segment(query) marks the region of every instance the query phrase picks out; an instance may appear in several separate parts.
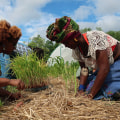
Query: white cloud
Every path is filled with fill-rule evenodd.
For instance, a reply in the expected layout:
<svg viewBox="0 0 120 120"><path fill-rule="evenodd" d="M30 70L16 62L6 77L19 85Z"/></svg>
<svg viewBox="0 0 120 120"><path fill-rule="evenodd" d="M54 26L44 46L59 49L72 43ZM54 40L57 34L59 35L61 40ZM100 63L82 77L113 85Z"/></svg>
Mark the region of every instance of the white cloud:
<svg viewBox="0 0 120 120"><path fill-rule="evenodd" d="M115 30L115 31L119 31L120 29L119 25L120 23L120 16L116 16L112 15L113 16L104 16L100 18L99 19L96 24L97 24L97 26L101 27L104 31Z"/></svg>
<svg viewBox="0 0 120 120"><path fill-rule="evenodd" d="M27 27L26 32L32 34L30 33L34 33L35 29L34 30L31 26L31 28L28 28Z"/></svg>
<svg viewBox="0 0 120 120"><path fill-rule="evenodd" d="M24 23L28 22L32 20L39 19L42 17L43 13L41 12L41 8L45 6L47 3L51 1L52 0L14 0L12 7L11 5L11 1L7 0L9 1L4 2L4 6L5 4L4 8L6 9L1 9L0 13L2 13L2 16L1 14L0 18L4 18L10 21L10 23L19 24L26 24ZM0 3L1 5L1 0Z"/></svg>
<svg viewBox="0 0 120 120"><path fill-rule="evenodd" d="M120 17L116 16L112 15L114 16L104 16L100 18L99 18L97 22L78 22L79 26L80 26L80 30L86 28L91 28L93 30L97 29L95 28L98 27L103 28L101 29L105 32L112 30L115 31L119 31L120 29L119 25L120 21Z"/></svg>
<svg viewBox="0 0 120 120"><path fill-rule="evenodd" d="M54 22L56 17L55 17L51 15L45 15L45 17L42 17L42 18L35 21L36 20L33 20L25 24L25 28L24 31L26 34L27 35L31 35L31 38L37 36L39 34L42 38L47 39L46 36L46 30L48 26L49 25Z"/></svg>
<svg viewBox="0 0 120 120"><path fill-rule="evenodd" d="M37 31L39 27L43 26L47 24L49 24L55 20L54 16L52 14L48 14L41 11L41 8L45 6L45 5L51 1L52 0L0 0L0 19L4 19L8 20L11 24L11 25L15 25L20 26L21 30L22 28L22 32L24 36L24 38L22 35L21 40L27 41L25 40L27 40L32 36L39 32ZM44 35L43 34L41 35L45 36L45 32Z"/></svg>
<svg viewBox="0 0 120 120"><path fill-rule="evenodd" d="M9 6L10 5L10 1L8 0L0 0L0 8L3 8L5 6Z"/></svg>
<svg viewBox="0 0 120 120"><path fill-rule="evenodd" d="M18 26L22 29L22 33L24 34L24 38L22 35L22 40L30 39L27 37L37 36L39 33L43 38L47 39L46 36L46 30L49 24L53 23L55 20L55 18L57 18L62 15L60 14L57 15L50 13L48 8L48 13L46 13L41 9L48 3L52 1L54 1L54 3L59 2L57 1L61 2L61 0L0 0L0 19L3 18L9 21L12 25L14 24ZM69 14L70 17L71 15L73 19L77 21L83 21L78 23L80 25L80 29L86 28L90 27L90 28L94 29L97 27L101 27L104 31L113 30L120 30L119 24L120 18L119 16L114 16L117 15L115 14L120 15L120 0L86 0L88 1L80 0L75 0L78 1L82 1L81 4L82 2L82 6L80 6L70 15L71 11ZM84 22L85 19L86 21L90 21L91 16L95 16L94 17L91 18L96 22ZM88 4L84 5L83 4L84 2ZM64 14L66 12L65 10Z"/></svg>
<svg viewBox="0 0 120 120"><path fill-rule="evenodd" d="M83 22L79 22L80 27L81 29L88 28L96 29L96 27L101 27L103 31L106 31L104 32L111 30L119 31L120 29L119 25L120 21L120 0L88 0L88 5L84 6L81 6L74 11L74 16L72 18L76 20L76 19L80 21L82 20ZM91 16L93 16L96 18L92 18L96 21L94 22L84 22L84 21L87 17L88 19L89 20Z"/></svg>
<svg viewBox="0 0 120 120"><path fill-rule="evenodd" d="M80 30L85 28L89 28L94 29L96 28L96 23L90 22L78 22Z"/></svg>
<svg viewBox="0 0 120 120"><path fill-rule="evenodd" d="M93 0L93 1L95 5L95 9L96 7L95 12L97 16L102 15L110 15L116 13L120 13L120 0Z"/></svg>
<svg viewBox="0 0 120 120"><path fill-rule="evenodd" d="M40 27L37 29L36 30L36 31L33 35L32 37L34 37L38 35L39 34L42 38L47 39L46 36L46 31L48 26L43 26L45 27Z"/></svg>
<svg viewBox="0 0 120 120"><path fill-rule="evenodd" d="M93 11L92 7L86 6L80 6L79 8L75 10L73 14L74 14L73 17L75 19L83 20L84 19L88 18L88 16L92 14L92 9Z"/></svg>

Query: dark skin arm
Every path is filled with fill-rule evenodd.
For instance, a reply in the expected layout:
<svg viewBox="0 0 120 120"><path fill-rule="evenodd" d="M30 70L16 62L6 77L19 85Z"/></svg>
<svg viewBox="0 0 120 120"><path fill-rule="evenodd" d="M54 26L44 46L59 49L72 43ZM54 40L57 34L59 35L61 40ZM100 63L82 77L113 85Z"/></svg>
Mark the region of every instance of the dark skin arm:
<svg viewBox="0 0 120 120"><path fill-rule="evenodd" d="M85 85L87 80L88 76L85 76L81 75L81 72L80 75L80 80L79 85ZM84 68L85 68L85 63L83 62L79 62L81 69ZM76 95L76 97L82 94L83 94L84 91L83 90L79 90Z"/></svg>
<svg viewBox="0 0 120 120"><path fill-rule="evenodd" d="M18 99L22 96L21 95L20 93L12 93L2 88L1 87L8 86L8 85L15 86L16 86L18 90L21 90L25 88L25 85L21 80L17 79L10 79L12 80L5 78L0 78L0 91L0 96L4 97L8 97L10 99Z"/></svg>
<svg viewBox="0 0 120 120"><path fill-rule="evenodd" d="M22 96L21 95L20 93L12 93L2 88L0 88L0 96L3 97L8 97L6 98L13 100L18 99Z"/></svg>
<svg viewBox="0 0 120 120"><path fill-rule="evenodd" d="M85 76L81 75L81 72L80 74L80 81L79 85L85 85L86 83L87 77L89 76ZM85 63L81 62L79 62L79 63L81 67L82 68L80 69L85 68Z"/></svg>
<svg viewBox="0 0 120 120"><path fill-rule="evenodd" d="M21 80L17 79L12 79L4 78L0 78L0 87L9 86L7 85L16 86L18 90L23 90L25 87L25 85Z"/></svg>
<svg viewBox="0 0 120 120"><path fill-rule="evenodd" d="M93 98L94 98L94 97L98 92L102 86L108 73L110 68L109 61L107 55L107 51L105 50L99 51L101 50L97 51L96 52L96 59L99 70L97 75L96 78L96 79L90 93L90 97L88 94L88 97ZM80 78L80 84L85 85L87 79L87 75L86 77L81 75ZM85 67L84 64L85 63L80 63L81 67ZM82 92L83 94L83 91L79 91L77 95L81 94Z"/></svg>
<svg viewBox="0 0 120 120"><path fill-rule="evenodd" d="M96 56L97 64L99 69L98 73L96 77L96 79L90 93L91 94L91 98L95 98L94 97L98 92L102 86L108 73L110 68L109 61L107 55L107 50L100 50L96 51Z"/></svg>

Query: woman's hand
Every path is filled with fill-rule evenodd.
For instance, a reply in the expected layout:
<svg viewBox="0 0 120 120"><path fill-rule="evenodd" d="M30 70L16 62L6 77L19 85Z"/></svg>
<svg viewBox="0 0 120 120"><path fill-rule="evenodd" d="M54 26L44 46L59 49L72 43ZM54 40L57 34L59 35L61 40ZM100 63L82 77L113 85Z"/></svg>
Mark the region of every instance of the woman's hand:
<svg viewBox="0 0 120 120"><path fill-rule="evenodd" d="M93 96L90 94L84 94L86 93L82 90L81 90L77 92L75 96L76 97L80 97L81 96L85 98L93 99Z"/></svg>
<svg viewBox="0 0 120 120"><path fill-rule="evenodd" d="M84 96L84 94L85 94L83 90L79 90L76 94L75 97Z"/></svg>
<svg viewBox="0 0 120 120"><path fill-rule="evenodd" d="M11 93L9 99L12 100L19 100L17 99L21 98L21 94L19 93Z"/></svg>
<svg viewBox="0 0 120 120"><path fill-rule="evenodd" d="M17 82L18 80L17 89L19 90L23 90L25 88L25 84L20 80L18 78Z"/></svg>
<svg viewBox="0 0 120 120"><path fill-rule="evenodd" d="M23 90L25 87L24 81L23 83L20 79L11 79L9 84L13 86L16 86L18 90Z"/></svg>

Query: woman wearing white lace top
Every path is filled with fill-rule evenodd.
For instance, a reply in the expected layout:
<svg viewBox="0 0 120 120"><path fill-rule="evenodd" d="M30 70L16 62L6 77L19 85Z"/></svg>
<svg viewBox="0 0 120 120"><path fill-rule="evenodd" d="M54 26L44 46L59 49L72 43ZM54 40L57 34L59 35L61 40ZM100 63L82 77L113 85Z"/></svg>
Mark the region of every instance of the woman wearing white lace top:
<svg viewBox="0 0 120 120"><path fill-rule="evenodd" d="M120 90L120 45L119 41L107 34L101 31L90 31L86 33L82 34L80 33L78 24L73 20L69 17L65 16L59 19L56 19L55 23L52 24L48 27L47 32L47 36L50 40L62 43L67 47L73 49L73 57L77 60L79 61L81 67L80 80L80 84L78 90L77 96L81 95L81 93L87 94L88 97L96 99L108 98L109 99L115 99L115 98L117 94L117 98L119 97L118 94ZM98 70L95 73L90 76L89 75L88 67Z"/></svg>

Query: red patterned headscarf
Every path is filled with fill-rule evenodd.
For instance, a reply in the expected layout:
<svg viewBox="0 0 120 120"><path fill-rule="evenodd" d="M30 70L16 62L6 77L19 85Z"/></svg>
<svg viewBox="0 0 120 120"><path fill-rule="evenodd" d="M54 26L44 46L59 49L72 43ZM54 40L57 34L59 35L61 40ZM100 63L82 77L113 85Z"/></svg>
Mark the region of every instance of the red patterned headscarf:
<svg viewBox="0 0 120 120"><path fill-rule="evenodd" d="M56 19L55 23L52 24L48 27L47 32L47 36L51 41L55 41L59 43L59 42L63 43L70 40L71 39L73 39L79 36L80 35L81 35L80 31L79 30L79 25L73 20L69 17L65 16L64 17L57 19Z"/></svg>

